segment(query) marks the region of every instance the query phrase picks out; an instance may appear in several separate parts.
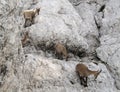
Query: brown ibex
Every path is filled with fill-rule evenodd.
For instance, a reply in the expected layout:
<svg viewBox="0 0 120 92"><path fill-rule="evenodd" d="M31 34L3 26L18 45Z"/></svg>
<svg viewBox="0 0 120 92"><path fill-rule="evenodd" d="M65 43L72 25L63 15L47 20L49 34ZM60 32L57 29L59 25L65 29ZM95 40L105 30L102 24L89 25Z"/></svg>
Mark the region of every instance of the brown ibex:
<svg viewBox="0 0 120 92"><path fill-rule="evenodd" d="M40 8L35 8L37 9L25 10L23 11L24 19L25 17L25 22L24 27L26 27L31 26L34 22L35 15L38 14L39 16ZM27 23L29 20L30 23L29 24Z"/></svg>
<svg viewBox="0 0 120 92"><path fill-rule="evenodd" d="M100 70L96 71L89 70L87 66L83 64L77 64L76 67L76 72L79 76L81 83L82 86L83 84L86 88L87 86L87 80L88 76L93 74L95 78L96 79L102 70L98 71ZM84 83L85 83L86 84L84 84Z"/></svg>
<svg viewBox="0 0 120 92"><path fill-rule="evenodd" d="M64 45L60 43L56 43L54 47L56 52L56 54L60 60L62 58L63 60L63 56L64 56L67 62L68 58L68 54L66 49Z"/></svg>
<svg viewBox="0 0 120 92"><path fill-rule="evenodd" d="M27 31L24 35L24 36L21 41L22 43L23 48L24 47L26 43L28 38L29 38L29 35Z"/></svg>

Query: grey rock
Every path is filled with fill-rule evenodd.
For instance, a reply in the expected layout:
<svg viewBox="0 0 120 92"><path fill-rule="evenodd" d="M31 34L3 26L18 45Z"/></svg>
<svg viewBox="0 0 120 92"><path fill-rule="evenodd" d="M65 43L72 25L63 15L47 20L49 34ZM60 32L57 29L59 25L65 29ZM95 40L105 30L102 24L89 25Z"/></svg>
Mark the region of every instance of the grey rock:
<svg viewBox="0 0 120 92"><path fill-rule="evenodd" d="M119 92L120 86L120 71L119 67L120 65L119 60L120 60L119 56L120 50L119 51L120 43L119 45L120 40L119 33L120 26L119 19L120 1L118 0L68 0L18 0L1 0L0 3L0 66L5 66L5 68L0 68L0 92ZM68 53L72 57L69 57L69 61L61 60L57 59L53 53L43 49L39 49L39 44L43 44L43 48L49 46L53 42L60 42L70 49L79 48L78 50L85 50L87 54L84 58L77 56L72 53ZM88 66L89 69L94 70L98 70L102 69L102 71L98 77L96 81L93 81L94 77L93 75L89 76L88 81L88 87L84 87L80 85L79 79L75 71L75 68L78 63L83 63ZM40 14L35 17L35 24L29 27L23 28L24 23L24 19L22 11L28 9L37 8L37 7L41 8ZM21 42L22 36L20 35L27 31L29 32L29 39L30 43L27 43L24 48ZM98 12L103 5L105 5L105 8L99 12ZM100 26L100 28L97 27Z"/></svg>

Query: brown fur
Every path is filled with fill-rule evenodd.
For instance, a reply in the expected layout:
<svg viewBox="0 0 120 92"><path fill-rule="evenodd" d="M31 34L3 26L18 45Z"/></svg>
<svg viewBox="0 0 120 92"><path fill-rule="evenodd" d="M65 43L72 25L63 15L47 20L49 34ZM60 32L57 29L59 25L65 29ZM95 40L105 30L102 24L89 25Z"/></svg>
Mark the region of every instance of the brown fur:
<svg viewBox="0 0 120 92"><path fill-rule="evenodd" d="M95 78L96 79L100 73L101 71L102 70L98 71L95 71L89 70L87 66L83 64L77 64L76 67L76 71L80 77L81 83L82 85L87 86L87 81L88 76L93 74ZM85 77L86 79L86 80L84 79ZM83 83L84 81L85 83L86 84Z"/></svg>
<svg viewBox="0 0 120 92"><path fill-rule="evenodd" d="M25 22L24 27L31 26L32 23L33 25L35 16L37 13L39 16L40 8L37 8L33 10L24 10L23 13L25 20ZM26 22L29 21L27 20L31 21L31 24L29 25L28 26Z"/></svg>
<svg viewBox="0 0 120 92"><path fill-rule="evenodd" d="M68 56L68 54L66 49L64 45L60 43L56 43L55 46L56 53L58 56L59 59L61 56L61 55L65 57L65 58L67 62Z"/></svg>
<svg viewBox="0 0 120 92"><path fill-rule="evenodd" d="M26 44L27 40L29 37L28 32L26 32L22 40L21 40L23 48L25 44Z"/></svg>

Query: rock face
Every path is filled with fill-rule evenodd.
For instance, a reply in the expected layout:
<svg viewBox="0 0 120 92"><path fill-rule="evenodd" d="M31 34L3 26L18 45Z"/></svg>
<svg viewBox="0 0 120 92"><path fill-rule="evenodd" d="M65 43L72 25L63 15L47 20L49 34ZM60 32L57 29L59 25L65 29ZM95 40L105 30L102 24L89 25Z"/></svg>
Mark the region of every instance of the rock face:
<svg viewBox="0 0 120 92"><path fill-rule="evenodd" d="M98 57L104 62L107 64L108 64L108 65L111 70L111 73L114 75L112 75L115 80L115 84L118 89L120 89L120 69L119 65L120 65L119 59L120 59L119 53L120 53L119 47L120 47L119 37L120 33L119 31L120 27L119 14L118 12L120 11L120 2L119 0L115 0L114 2L111 0L106 4L106 7L104 11L104 17L101 21L102 25L100 31L101 36L100 40L101 46L96 50L97 52Z"/></svg>
<svg viewBox="0 0 120 92"><path fill-rule="evenodd" d="M1 0L0 3L0 92L119 92L120 86L120 75L119 48L120 47L119 40L119 31L120 27L119 25L120 19L119 21L120 1L118 0L85 0L53 0ZM79 63L83 63L87 65L91 70L97 70L102 69L102 71L95 82L93 76L89 76L88 83L88 87L84 87L80 85L79 77L77 75L75 71L75 66ZM24 23L24 19L21 11L28 9L37 8L39 7L41 8L39 15L35 17L35 24L26 28L23 28ZM57 59L54 53L53 43L58 43L56 42L60 42L67 48L69 56L68 61L62 60ZM21 40L24 36L24 32L28 32L30 38L27 38L27 42L23 48Z"/></svg>

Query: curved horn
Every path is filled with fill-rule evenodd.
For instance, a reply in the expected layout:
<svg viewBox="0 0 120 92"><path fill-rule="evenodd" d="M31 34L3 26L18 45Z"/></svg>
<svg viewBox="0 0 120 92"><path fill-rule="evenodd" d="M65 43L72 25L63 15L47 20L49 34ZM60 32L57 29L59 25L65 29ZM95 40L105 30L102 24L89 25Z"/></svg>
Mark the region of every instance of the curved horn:
<svg viewBox="0 0 120 92"><path fill-rule="evenodd" d="M99 72L100 74L102 72L102 68Z"/></svg>
<svg viewBox="0 0 120 92"><path fill-rule="evenodd" d="M97 79L98 75L101 73L102 69L100 70L98 70L94 80Z"/></svg>

